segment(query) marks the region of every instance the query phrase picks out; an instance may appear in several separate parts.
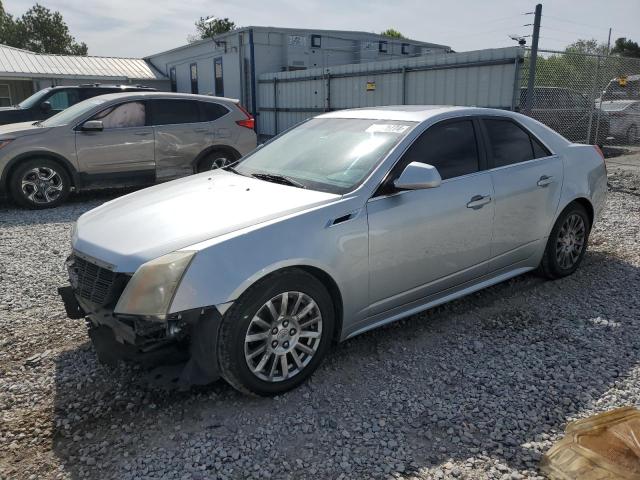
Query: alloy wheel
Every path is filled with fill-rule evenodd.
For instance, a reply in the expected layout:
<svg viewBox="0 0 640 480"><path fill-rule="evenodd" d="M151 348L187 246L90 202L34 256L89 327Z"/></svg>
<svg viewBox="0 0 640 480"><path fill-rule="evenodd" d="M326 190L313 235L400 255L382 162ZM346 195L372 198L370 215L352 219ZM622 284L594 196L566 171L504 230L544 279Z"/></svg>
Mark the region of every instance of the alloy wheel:
<svg viewBox="0 0 640 480"><path fill-rule="evenodd" d="M25 172L21 180L21 188L24 195L28 200L36 204L48 204L56 201L63 193L64 184L61 175L52 168L45 166L33 168Z"/></svg>
<svg viewBox="0 0 640 480"><path fill-rule="evenodd" d="M307 294L295 291L287 291L272 298L259 309L249 324L244 341L245 360L251 372L260 379L269 382L280 382L298 375L311 361L318 349L322 335L322 315L316 302Z"/></svg>
<svg viewBox="0 0 640 480"><path fill-rule="evenodd" d="M228 165L233 162L229 159L224 157L220 157L212 160L210 168L212 170L218 169Z"/></svg>
<svg viewBox="0 0 640 480"><path fill-rule="evenodd" d="M586 227L582 216L574 213L566 218L559 231L556 241L556 259L559 266L563 269L570 269L576 264L584 248L585 243Z"/></svg>

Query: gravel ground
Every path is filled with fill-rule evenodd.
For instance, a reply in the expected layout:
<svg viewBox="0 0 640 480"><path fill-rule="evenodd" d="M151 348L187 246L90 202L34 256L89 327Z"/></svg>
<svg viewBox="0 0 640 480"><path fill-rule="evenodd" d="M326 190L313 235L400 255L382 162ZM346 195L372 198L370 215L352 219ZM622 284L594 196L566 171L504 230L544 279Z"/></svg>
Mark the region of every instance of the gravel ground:
<svg viewBox="0 0 640 480"><path fill-rule="evenodd" d="M64 207L39 213L0 206L0 448L0 478L294 478L495 478L506 479L539 478L538 459L561 435L567 422L624 405L640 405L640 174L617 170L610 174L610 192L604 218L597 224L583 265L573 277L553 282L526 275L336 346L309 383L290 393L269 400L244 397L222 382L187 392L167 392L150 385L144 372L125 364L113 369L98 364L82 323L66 319L55 289L65 281L63 263L68 250L70 224L83 212L113 197L113 193L77 197Z"/></svg>

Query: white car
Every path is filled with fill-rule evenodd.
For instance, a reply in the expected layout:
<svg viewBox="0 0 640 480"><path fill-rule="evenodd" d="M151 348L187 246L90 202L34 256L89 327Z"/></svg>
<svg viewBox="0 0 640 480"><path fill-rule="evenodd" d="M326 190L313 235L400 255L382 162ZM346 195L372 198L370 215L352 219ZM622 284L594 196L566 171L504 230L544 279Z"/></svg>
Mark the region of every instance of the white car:
<svg viewBox="0 0 640 480"><path fill-rule="evenodd" d="M163 348L181 348L188 361L181 377L185 383L206 383L221 376L242 392L261 395L277 394L299 385L319 364L331 342L342 340L535 269L554 279L574 273L585 254L590 229L602 208L606 193L606 167L598 147L574 144L535 120L516 113L481 108L406 106L332 112L313 118L262 146L232 166L159 185L113 200L81 216L74 231L69 268L71 286L60 289L70 318L88 317L91 336L101 359L123 352L160 354Z"/></svg>

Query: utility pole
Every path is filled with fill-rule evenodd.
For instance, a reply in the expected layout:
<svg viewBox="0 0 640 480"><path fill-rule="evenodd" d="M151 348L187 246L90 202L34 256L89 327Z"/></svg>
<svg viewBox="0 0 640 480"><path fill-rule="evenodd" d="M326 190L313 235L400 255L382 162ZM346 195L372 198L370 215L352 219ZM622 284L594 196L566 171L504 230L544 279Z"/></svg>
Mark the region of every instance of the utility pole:
<svg viewBox="0 0 640 480"><path fill-rule="evenodd" d="M608 56L610 53L610 45L612 30L612 28L609 28L608 40L607 45L607 50L606 55Z"/></svg>
<svg viewBox="0 0 640 480"><path fill-rule="evenodd" d="M533 107L535 80L537 58L540 26L541 20L542 4L537 4L535 9L532 40L532 44L529 67L529 75L525 108L525 112L529 114Z"/></svg>

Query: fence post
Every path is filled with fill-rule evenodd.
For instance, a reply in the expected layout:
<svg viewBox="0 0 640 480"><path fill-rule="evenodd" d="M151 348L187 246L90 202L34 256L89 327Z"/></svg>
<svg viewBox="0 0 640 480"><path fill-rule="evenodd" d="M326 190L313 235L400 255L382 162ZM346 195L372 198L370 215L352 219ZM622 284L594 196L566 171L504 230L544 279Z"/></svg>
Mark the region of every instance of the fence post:
<svg viewBox="0 0 640 480"><path fill-rule="evenodd" d="M598 107L597 115L596 120L596 129L594 139L594 144L598 144L598 139L600 127L600 124L602 108L603 99L604 93L600 90L599 81L599 76L600 75L596 74L596 82L598 86L598 90L600 99ZM609 60L609 52L604 59L605 64L604 66L605 72L608 66L610 68L607 64ZM606 136L605 139L606 141Z"/></svg>
<svg viewBox="0 0 640 480"><path fill-rule="evenodd" d="M278 78L274 76L273 83L273 90L274 112L274 123L275 135L278 135L279 131L278 130L278 103L277 88Z"/></svg>
<svg viewBox="0 0 640 480"><path fill-rule="evenodd" d="M597 61L594 81L591 94L589 99L590 103L589 110L589 118L587 132L586 142L589 143L591 137L591 133L593 124L593 115L595 108L595 95L598 83L599 72L600 66L600 55L597 56Z"/></svg>
<svg viewBox="0 0 640 480"><path fill-rule="evenodd" d="M537 4L535 10L534 25L533 30L531 54L529 69L529 75L526 100L526 106L525 110L527 114L531 114L532 106L533 108L535 82L536 68L538 47L540 24L541 18L542 4Z"/></svg>

